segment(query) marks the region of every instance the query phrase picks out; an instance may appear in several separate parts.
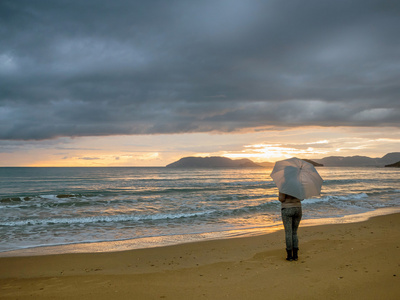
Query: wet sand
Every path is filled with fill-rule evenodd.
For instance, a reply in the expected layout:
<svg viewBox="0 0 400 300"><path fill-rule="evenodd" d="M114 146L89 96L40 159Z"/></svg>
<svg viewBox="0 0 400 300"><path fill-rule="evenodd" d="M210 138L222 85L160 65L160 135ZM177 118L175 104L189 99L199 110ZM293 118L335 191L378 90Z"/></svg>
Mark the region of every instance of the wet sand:
<svg viewBox="0 0 400 300"><path fill-rule="evenodd" d="M400 213L388 215L375 217L363 222L300 227L299 232L300 243L299 260L295 262L286 262L285 257L283 231L259 236L190 243L172 246L107 253L67 254L19 257L0 257L0 299L195 299L400 299Z"/></svg>

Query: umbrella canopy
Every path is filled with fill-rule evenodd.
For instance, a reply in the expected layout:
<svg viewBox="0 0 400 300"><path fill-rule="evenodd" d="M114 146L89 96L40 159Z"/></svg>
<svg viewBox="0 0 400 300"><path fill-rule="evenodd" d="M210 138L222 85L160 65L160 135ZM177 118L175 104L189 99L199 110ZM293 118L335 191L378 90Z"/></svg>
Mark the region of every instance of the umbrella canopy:
<svg viewBox="0 0 400 300"><path fill-rule="evenodd" d="M320 195L323 180L313 165L303 160L296 158L291 158L281 161L277 161L270 175L277 186L280 192L294 197L300 199L304 199Z"/></svg>

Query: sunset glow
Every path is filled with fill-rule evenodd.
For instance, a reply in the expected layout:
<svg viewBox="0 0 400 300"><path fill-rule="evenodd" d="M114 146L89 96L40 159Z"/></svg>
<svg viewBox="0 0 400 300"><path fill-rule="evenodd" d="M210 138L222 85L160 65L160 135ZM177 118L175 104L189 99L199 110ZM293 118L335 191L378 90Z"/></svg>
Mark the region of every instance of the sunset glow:
<svg viewBox="0 0 400 300"><path fill-rule="evenodd" d="M246 158L253 159L258 162L265 161L275 161L296 156L307 157L311 155L316 157L321 155L319 154L326 154L326 151L318 151L311 147L302 150L294 148L289 148L279 144L275 145L257 144L259 145L248 145L244 147L247 149L240 153L230 153L223 156L231 158Z"/></svg>
<svg viewBox="0 0 400 300"><path fill-rule="evenodd" d="M359 128L351 129L342 127L337 129L311 127L291 129L280 131L251 132L236 134L207 134L201 133L174 135L157 135L125 136L65 138L49 141L22 141L16 142L11 146L3 146L3 151L0 155L1 166L56 166L61 167L84 166L88 167L109 166L164 166L186 156L223 156L233 159L248 158L256 162L275 161L295 156L301 158L321 158L329 156L346 156L363 155L373 157L381 157L389 152L397 152L400 148L400 132L395 128L375 129ZM388 138L381 138L384 134Z"/></svg>

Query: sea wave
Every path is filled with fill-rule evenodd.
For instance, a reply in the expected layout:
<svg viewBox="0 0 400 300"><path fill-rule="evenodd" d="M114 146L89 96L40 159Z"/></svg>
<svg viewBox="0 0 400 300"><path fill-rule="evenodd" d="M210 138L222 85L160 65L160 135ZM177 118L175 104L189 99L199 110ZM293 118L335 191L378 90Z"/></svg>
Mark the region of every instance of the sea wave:
<svg viewBox="0 0 400 300"><path fill-rule="evenodd" d="M358 193L356 194L336 195L329 195L318 198L314 198L306 199L301 202L304 204L313 204L321 202L343 201L356 200L365 199L369 197L366 193Z"/></svg>
<svg viewBox="0 0 400 300"><path fill-rule="evenodd" d="M323 183L324 186L335 185L347 185L357 183L375 183L376 181L376 179L355 178L351 179L347 178L345 179L336 179L324 180Z"/></svg>
<svg viewBox="0 0 400 300"><path fill-rule="evenodd" d="M132 221L136 222L148 220L168 220L184 218L189 218L207 215L212 213L212 211L209 212L193 213L162 214L146 215L139 216L131 215L119 215L103 216L105 215L98 216L86 217L64 218L38 219L30 219L4 222L0 222L0 226L13 226L36 225L63 224L80 224L97 223L108 222L106 223L125 222Z"/></svg>
<svg viewBox="0 0 400 300"><path fill-rule="evenodd" d="M168 195L160 193L149 194L143 193L140 196L135 193L115 193L111 194L107 193L98 194L94 193L90 194L68 193L70 194L51 194L17 197L8 197L0 199L0 208L19 208L23 209L52 208L62 208L75 207L80 208L89 207L121 206L143 205L140 203L155 203L162 202L167 203L172 201L177 202L182 201L185 197L182 193L177 197L171 194ZM196 201L217 202L250 201L260 199L260 194L247 192L243 189L226 191L219 189L219 193L205 193L203 189L200 193L197 189L191 194L186 196L187 201ZM268 198L272 195L265 195L264 198Z"/></svg>
<svg viewBox="0 0 400 300"><path fill-rule="evenodd" d="M64 224L85 224L106 223L133 222L160 221L164 221L180 219L207 218L209 219L221 217L238 216L245 214L257 212L266 212L270 211L271 207L279 205L279 201L268 201L266 202L258 203L254 205L244 204L242 206L237 205L233 208L224 208L226 209L217 208L194 212L180 213L179 212L173 213L145 214L141 215L133 214L103 215L99 215L87 217L56 217L44 219L36 219L30 218L22 220L13 220L0 222L0 226L20 226L41 225Z"/></svg>

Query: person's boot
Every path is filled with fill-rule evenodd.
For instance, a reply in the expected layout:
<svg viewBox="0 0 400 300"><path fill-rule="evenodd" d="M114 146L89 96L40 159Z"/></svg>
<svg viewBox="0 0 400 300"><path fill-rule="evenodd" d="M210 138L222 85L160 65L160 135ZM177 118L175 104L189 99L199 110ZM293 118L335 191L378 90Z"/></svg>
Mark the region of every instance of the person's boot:
<svg viewBox="0 0 400 300"><path fill-rule="evenodd" d="M297 261L298 259L298 252L299 248L293 248L293 260Z"/></svg>
<svg viewBox="0 0 400 300"><path fill-rule="evenodd" d="M286 249L287 255L287 256L286 260L291 261L293 260L292 251L293 250L290 250Z"/></svg>

